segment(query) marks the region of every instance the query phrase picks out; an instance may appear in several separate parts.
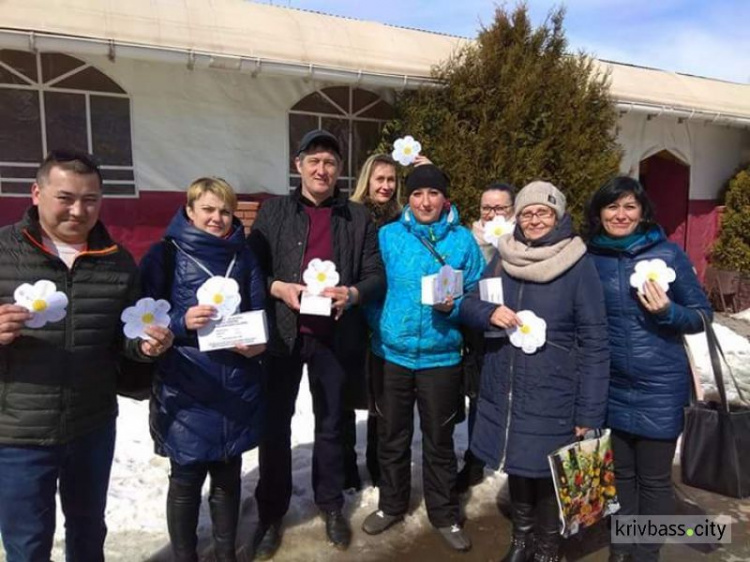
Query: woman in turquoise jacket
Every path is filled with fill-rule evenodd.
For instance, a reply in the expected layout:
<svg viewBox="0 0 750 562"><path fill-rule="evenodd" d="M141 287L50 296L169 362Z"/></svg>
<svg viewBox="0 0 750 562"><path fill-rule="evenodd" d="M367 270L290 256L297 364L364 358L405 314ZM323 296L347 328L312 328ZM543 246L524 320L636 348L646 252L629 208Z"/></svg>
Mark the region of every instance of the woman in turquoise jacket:
<svg viewBox="0 0 750 562"><path fill-rule="evenodd" d="M409 505L414 401L418 406L423 437L423 465L424 495L429 519L452 549L467 551L472 545L459 524L459 508L455 485L457 463L453 443L454 424L460 402L462 336L458 320L461 297L447 298L444 302L432 305L422 304L422 277L437 274L444 264L463 272L463 291L469 291L476 285L484 267L484 258L470 231L460 225L457 209L447 202L448 181L444 174L431 163L416 167L405 183L408 202L399 221L383 227L379 232L379 239L388 285L384 303L370 314L373 331L372 350L385 360L382 388L375 391L375 404L380 417L378 423L378 454L381 471L379 509L365 519L362 529L369 534L379 534L404 517Z"/></svg>

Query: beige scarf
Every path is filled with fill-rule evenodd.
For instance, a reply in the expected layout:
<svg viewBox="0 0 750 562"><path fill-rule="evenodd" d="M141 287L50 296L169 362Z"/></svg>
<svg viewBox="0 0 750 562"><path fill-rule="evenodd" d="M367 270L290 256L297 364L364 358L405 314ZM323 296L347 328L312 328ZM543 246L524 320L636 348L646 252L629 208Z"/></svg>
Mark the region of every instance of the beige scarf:
<svg viewBox="0 0 750 562"><path fill-rule="evenodd" d="M503 261L503 267L508 274L516 278L537 283L544 283L554 280L578 262L586 254L586 245L580 237L567 238L551 246L533 247L517 240L512 236L504 236L500 241L498 249Z"/></svg>

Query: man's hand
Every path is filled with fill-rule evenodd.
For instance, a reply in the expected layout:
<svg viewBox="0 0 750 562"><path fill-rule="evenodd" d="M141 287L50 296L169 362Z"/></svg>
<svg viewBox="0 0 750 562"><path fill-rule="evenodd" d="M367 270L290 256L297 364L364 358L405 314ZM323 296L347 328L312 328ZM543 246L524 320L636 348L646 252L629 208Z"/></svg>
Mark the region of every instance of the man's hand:
<svg viewBox="0 0 750 562"><path fill-rule="evenodd" d="M141 350L144 355L151 357L158 357L168 350L173 345L174 335L168 328L153 325L146 327L145 331L150 339L145 339L141 341Z"/></svg>
<svg viewBox="0 0 750 562"><path fill-rule="evenodd" d="M433 309L443 313L447 314L451 312L454 306L454 299L452 295L448 295L443 303L437 303L433 305Z"/></svg>
<svg viewBox="0 0 750 562"><path fill-rule="evenodd" d="M208 305L196 305L188 309L185 315L185 325L188 330L196 330L205 326L209 323L216 312L215 307Z"/></svg>
<svg viewBox="0 0 750 562"><path fill-rule="evenodd" d="M0 305L0 345L7 345L14 341L20 334L20 332L24 327L25 322L31 319L32 315L28 310L21 306L10 304Z"/></svg>
<svg viewBox="0 0 750 562"><path fill-rule="evenodd" d="M282 301L291 309L298 312L300 308L300 293L305 289L304 285L279 281L273 281L270 291L272 296Z"/></svg>
<svg viewBox="0 0 750 562"><path fill-rule="evenodd" d="M490 323L498 328L507 329L517 326L523 325L520 319L513 310L503 305L501 305L495 309L490 319Z"/></svg>
<svg viewBox="0 0 750 562"><path fill-rule="evenodd" d="M234 347L233 351L234 351L248 358L251 358L261 354L266 350L266 344L248 345L239 345L239 344Z"/></svg>
<svg viewBox="0 0 750 562"><path fill-rule="evenodd" d="M349 304L349 292L352 291L352 304L356 304L359 299L359 295L357 289L353 287L340 286L324 289L322 296L331 298L333 300L332 307L335 311L335 319L338 320L342 315Z"/></svg>
<svg viewBox="0 0 750 562"><path fill-rule="evenodd" d="M645 282L643 289L644 289L643 293L638 292L638 298L645 309L652 314L659 314L665 312L669 309L671 302L666 293L658 283L649 280Z"/></svg>

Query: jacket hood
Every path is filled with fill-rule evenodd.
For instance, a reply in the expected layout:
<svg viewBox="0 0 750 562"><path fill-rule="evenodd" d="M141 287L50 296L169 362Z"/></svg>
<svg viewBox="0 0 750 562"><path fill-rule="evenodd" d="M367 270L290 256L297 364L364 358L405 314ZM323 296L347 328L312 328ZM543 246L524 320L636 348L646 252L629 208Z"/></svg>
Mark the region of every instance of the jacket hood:
<svg viewBox="0 0 750 562"><path fill-rule="evenodd" d="M180 207L168 226L165 237L175 240L185 252L196 257L210 258L212 260L223 260L228 261L244 248L245 241L244 228L241 222L237 217L233 217L230 234L222 238L210 234L195 227L190 221L185 211L184 207Z"/></svg>
<svg viewBox="0 0 750 562"><path fill-rule="evenodd" d="M400 221L408 230L417 236L426 238L432 242L445 238L450 231L461 225L458 211L455 205L451 205L449 211L443 211L436 222L429 224L424 224L420 223L415 219L412 211L408 205L404 208L401 214Z"/></svg>

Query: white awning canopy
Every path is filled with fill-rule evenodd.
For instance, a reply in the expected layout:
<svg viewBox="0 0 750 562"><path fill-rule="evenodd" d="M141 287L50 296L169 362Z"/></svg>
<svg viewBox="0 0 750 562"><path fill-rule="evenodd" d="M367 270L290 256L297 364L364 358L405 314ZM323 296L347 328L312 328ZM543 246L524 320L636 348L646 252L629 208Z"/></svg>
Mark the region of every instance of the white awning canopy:
<svg viewBox="0 0 750 562"><path fill-rule="evenodd" d="M50 51L167 61L185 64L192 68L223 68L249 72L306 76L333 82L367 84L392 87L412 87L431 83L430 74L432 66L447 58L468 39L240 0L129 0L123 3L112 0L3 0L0 4L0 48ZM732 83L610 62L600 62L602 69L611 73L611 91L621 110L673 115L686 119L699 118L719 123L750 125L750 85Z"/></svg>

